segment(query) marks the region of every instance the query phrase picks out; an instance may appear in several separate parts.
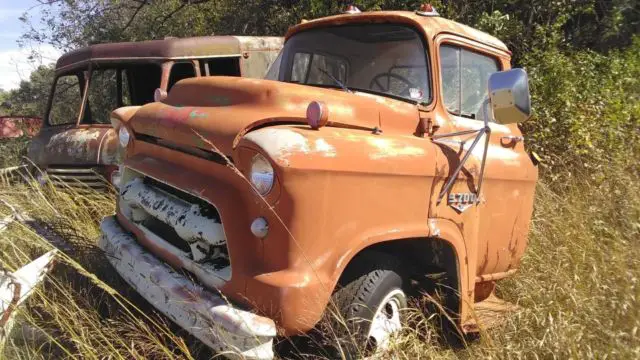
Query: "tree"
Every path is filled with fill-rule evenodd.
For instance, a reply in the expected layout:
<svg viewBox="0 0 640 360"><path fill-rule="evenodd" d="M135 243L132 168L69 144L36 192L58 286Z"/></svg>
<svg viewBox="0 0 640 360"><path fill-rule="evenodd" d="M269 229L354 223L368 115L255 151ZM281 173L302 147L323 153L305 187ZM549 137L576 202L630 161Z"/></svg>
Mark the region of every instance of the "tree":
<svg viewBox="0 0 640 360"><path fill-rule="evenodd" d="M21 18L31 29L21 37L23 42L47 43L66 50L98 42L131 41L162 38L166 36L195 36L217 34L260 35L283 35L290 26L303 20L338 13L353 1L299 0L125 0L115 1L93 0L39 0L43 16L39 19L32 19L27 13ZM499 0L490 2L479 0L433 1L441 15L497 35L513 50L517 61L527 52L541 48L571 47L604 51L631 45L631 35L640 33L640 2L633 0L562 0L551 2L543 0ZM380 0L361 0L354 2L364 10L416 10L422 1Z"/></svg>
<svg viewBox="0 0 640 360"><path fill-rule="evenodd" d="M42 117L46 109L47 102L54 75L54 69L53 65L46 66L42 65L32 72L28 81L23 80L17 89L14 89L6 93L5 101L11 104L10 110L6 110L7 114Z"/></svg>

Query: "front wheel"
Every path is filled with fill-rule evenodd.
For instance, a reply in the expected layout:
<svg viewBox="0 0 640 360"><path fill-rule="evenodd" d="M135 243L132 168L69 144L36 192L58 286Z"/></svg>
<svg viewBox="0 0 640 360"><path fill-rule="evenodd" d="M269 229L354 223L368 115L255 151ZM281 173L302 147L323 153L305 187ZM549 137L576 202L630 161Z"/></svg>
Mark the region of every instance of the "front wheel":
<svg viewBox="0 0 640 360"><path fill-rule="evenodd" d="M398 258L384 253L369 251L360 255L349 264L340 280L339 287L332 297L332 302L329 306L339 311L332 313L332 332L337 337L338 345L341 355L350 358L360 355L367 355L387 350L390 346L392 337L402 329L403 323L403 315L402 311L407 305L407 299L406 290L408 286L408 279L404 268Z"/></svg>

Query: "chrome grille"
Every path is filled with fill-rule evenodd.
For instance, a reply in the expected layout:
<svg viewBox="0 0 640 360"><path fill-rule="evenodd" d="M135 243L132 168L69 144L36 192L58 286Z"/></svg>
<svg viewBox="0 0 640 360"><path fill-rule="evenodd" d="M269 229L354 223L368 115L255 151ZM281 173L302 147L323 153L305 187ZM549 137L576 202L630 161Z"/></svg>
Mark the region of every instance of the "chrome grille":
<svg viewBox="0 0 640 360"><path fill-rule="evenodd" d="M45 170L48 178L54 186L63 187L70 187L76 189L89 188L97 190L105 190L108 186L108 182L92 168L72 168L50 167Z"/></svg>
<svg viewBox="0 0 640 360"><path fill-rule="evenodd" d="M119 201L120 212L145 234L146 239L161 249L159 256L166 254L171 257L180 259L183 269L189 271L205 283L212 280L210 275L214 275L225 282L230 279L231 267L224 230L217 209L209 203L195 196L126 168L124 172Z"/></svg>

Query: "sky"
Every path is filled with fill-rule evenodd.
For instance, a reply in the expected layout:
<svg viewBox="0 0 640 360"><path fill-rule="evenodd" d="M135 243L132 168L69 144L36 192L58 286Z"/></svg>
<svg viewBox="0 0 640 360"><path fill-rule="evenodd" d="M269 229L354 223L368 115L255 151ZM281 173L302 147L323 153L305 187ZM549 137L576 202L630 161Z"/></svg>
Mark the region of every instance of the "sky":
<svg viewBox="0 0 640 360"><path fill-rule="evenodd" d="M0 0L0 89L7 90L19 87L20 80L28 80L31 71L41 64L41 61L28 61L27 58L33 47L24 48L20 48L17 41L23 33L28 29L18 18L27 11L29 11L30 18L35 21L39 20L39 11L38 2L35 0ZM62 52L48 45L35 48L42 56L42 63L53 63L60 56Z"/></svg>

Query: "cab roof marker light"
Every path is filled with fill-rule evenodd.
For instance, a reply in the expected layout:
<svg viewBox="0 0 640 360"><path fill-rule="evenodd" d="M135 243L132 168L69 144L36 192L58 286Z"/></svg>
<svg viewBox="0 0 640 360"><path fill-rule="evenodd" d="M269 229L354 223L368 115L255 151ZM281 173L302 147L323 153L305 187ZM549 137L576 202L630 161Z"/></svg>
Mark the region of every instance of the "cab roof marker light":
<svg viewBox="0 0 640 360"><path fill-rule="evenodd" d="M423 16L439 16L439 14L435 8L429 3L423 3L422 5L421 3L419 10L416 11L416 14Z"/></svg>
<svg viewBox="0 0 640 360"><path fill-rule="evenodd" d="M349 14L356 14L361 13L361 10L357 7L353 5L348 5L344 12L342 13Z"/></svg>

